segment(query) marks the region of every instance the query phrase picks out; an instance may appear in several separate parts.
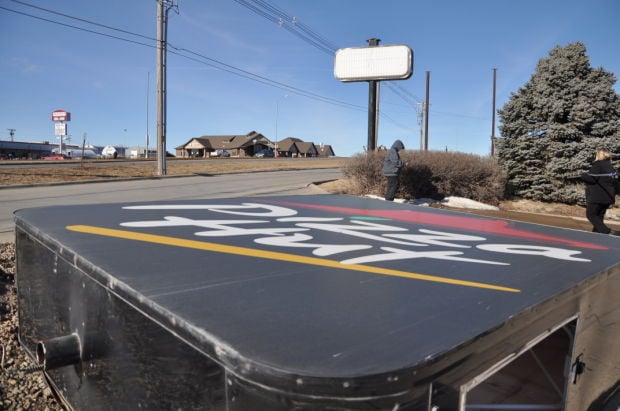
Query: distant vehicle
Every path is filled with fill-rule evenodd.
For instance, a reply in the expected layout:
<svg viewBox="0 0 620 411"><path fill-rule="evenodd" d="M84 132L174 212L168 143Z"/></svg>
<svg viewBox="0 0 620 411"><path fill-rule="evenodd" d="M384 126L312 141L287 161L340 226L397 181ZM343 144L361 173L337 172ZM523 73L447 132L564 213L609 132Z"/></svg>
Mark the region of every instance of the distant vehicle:
<svg viewBox="0 0 620 411"><path fill-rule="evenodd" d="M271 149L262 149L255 154L254 157L259 158L270 157L274 157L274 151Z"/></svg>
<svg viewBox="0 0 620 411"><path fill-rule="evenodd" d="M210 155L213 157L230 157L230 152L227 151L222 149L218 149L220 150L212 151Z"/></svg>
<svg viewBox="0 0 620 411"><path fill-rule="evenodd" d="M115 147L108 145L102 149L102 154L101 152L102 157L107 158L112 158L116 159L118 157L118 153Z"/></svg>
<svg viewBox="0 0 620 411"><path fill-rule="evenodd" d="M52 154L45 156L41 157L42 160L62 160L67 159L67 157L66 155L62 155L53 153Z"/></svg>
<svg viewBox="0 0 620 411"><path fill-rule="evenodd" d="M84 149L79 148L75 149L63 149L61 155L58 149L52 149L52 156L58 156L63 155L66 159L77 158L97 158L97 154L94 150L90 149Z"/></svg>

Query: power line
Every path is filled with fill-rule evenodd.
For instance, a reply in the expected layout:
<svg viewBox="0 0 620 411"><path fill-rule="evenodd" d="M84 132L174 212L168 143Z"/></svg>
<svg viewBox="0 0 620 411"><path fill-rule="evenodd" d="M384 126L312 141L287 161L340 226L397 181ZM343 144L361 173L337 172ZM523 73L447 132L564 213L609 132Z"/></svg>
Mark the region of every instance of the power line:
<svg viewBox="0 0 620 411"><path fill-rule="evenodd" d="M460 114L455 113L443 112L439 111L431 110L434 114L438 114L443 115L455 117L466 118L480 120L487 120L484 118L475 116Z"/></svg>
<svg viewBox="0 0 620 411"><path fill-rule="evenodd" d="M329 104L365 112L366 107L327 97L261 76L191 50L168 43L169 53L210 67L292 93ZM234 0L257 14L283 27L293 34L320 50L333 55L337 48L330 42L293 16L263 0ZM151 41L156 44L156 38L67 14L35 5L19 0L11 0L12 2L44 12L109 30ZM117 40L151 48L156 48L155 44L151 44L101 32L16 10L1 6L0 9L50 23ZM387 81L388 88L414 109L421 99L400 86ZM385 117L399 127L406 128L382 111L380 115Z"/></svg>
<svg viewBox="0 0 620 411"><path fill-rule="evenodd" d="M90 33L118 40L154 48L155 46L137 41L124 38L96 31L73 25L53 20L23 12L15 10L0 6L0 10L1 9L11 12L29 17L43 21L66 27L79 30Z"/></svg>
<svg viewBox="0 0 620 411"><path fill-rule="evenodd" d="M389 86L392 92L393 92L400 97L410 106L414 108L415 108L417 104L421 101L418 101L415 97L411 97L407 95L405 95L404 91L405 91L402 87L397 87L393 84L389 82L387 82L388 88Z"/></svg>
<svg viewBox="0 0 620 411"><path fill-rule="evenodd" d="M338 48L334 44L317 33L308 26L304 24L297 18L271 4L265 0L234 0L239 4L247 8L256 14L272 22L277 24L314 47L328 54L333 56ZM415 96L399 84L395 84L391 82L386 82L389 89L411 106L415 108L418 103L422 101L419 97Z"/></svg>
<svg viewBox="0 0 620 411"><path fill-rule="evenodd" d="M154 41L156 41L156 38L151 37L121 29L99 23L81 18L62 13L31 4L18 0L10 0L15 3L16 3L33 8L53 14L61 16L67 18L79 21L93 25L111 30L116 31Z"/></svg>
<svg viewBox="0 0 620 411"><path fill-rule="evenodd" d="M272 22L285 29L302 40L308 43L314 47L332 56L338 48L333 44L302 23L295 17L263 0L234 0L239 4L247 8L256 14Z"/></svg>
<svg viewBox="0 0 620 411"><path fill-rule="evenodd" d="M221 70L268 85L279 88L286 91L314 99L332 104L356 109L365 110L365 107L330 98L273 80L227 64L196 52L185 49L173 47L175 46L168 45L176 51L168 51L171 53ZM182 54L181 52L185 52L196 56L207 61L202 60Z"/></svg>
<svg viewBox="0 0 620 411"><path fill-rule="evenodd" d="M258 75L207 56L181 47L177 47L169 43L168 46L176 51L168 51L178 56L245 78L309 98L330 104L357 110L366 110L363 106L356 105L324 96L273 80L263 76ZM148 44L125 38L100 32L42 17L0 6L0 8L11 12L47 22L82 31L151 48L156 48L155 44ZM36 6L17 0L10 0L17 3L43 11L111 30L151 40L156 43L156 39L136 33L106 25ZM182 53L188 53L204 60L201 60Z"/></svg>

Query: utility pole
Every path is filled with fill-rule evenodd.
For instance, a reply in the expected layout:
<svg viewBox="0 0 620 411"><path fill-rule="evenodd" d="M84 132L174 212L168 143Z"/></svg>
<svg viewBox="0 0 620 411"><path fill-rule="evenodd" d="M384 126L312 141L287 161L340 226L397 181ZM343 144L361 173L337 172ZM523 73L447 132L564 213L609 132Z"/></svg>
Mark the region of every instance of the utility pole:
<svg viewBox="0 0 620 411"><path fill-rule="evenodd" d="M496 106L496 75L497 69L493 67L493 87L492 110L492 121L491 144L491 156L493 157L495 153L494 152L495 128Z"/></svg>
<svg viewBox="0 0 620 411"><path fill-rule="evenodd" d="M381 86L381 82L377 80L377 92L375 102L376 103L375 110L375 126L374 141L374 145L375 149L377 148L378 136L379 125L380 117L380 110L379 106L380 98Z"/></svg>
<svg viewBox="0 0 620 411"><path fill-rule="evenodd" d="M275 138L274 153L274 157L279 157L278 144L279 139L278 136L278 129L279 109L279 104L280 100L288 97L288 94L284 94L284 95L277 99L276 102L276 108L275 129Z"/></svg>
<svg viewBox="0 0 620 411"><path fill-rule="evenodd" d="M424 108L425 104L426 103L422 102L421 103L417 103L418 107L417 113L418 115L418 123L420 132L419 135L419 147L420 151L424 151L424 139L423 141L424 131L423 125L424 121Z"/></svg>
<svg viewBox="0 0 620 411"><path fill-rule="evenodd" d="M81 153L80 166L83 167L84 161L84 157L85 149L87 134L85 131L83 134L83 140Z"/></svg>
<svg viewBox="0 0 620 411"><path fill-rule="evenodd" d="M425 128L424 126L425 134L425 143L424 150L428 152L428 130L429 108L430 104L429 100L430 78L430 71L426 71L426 91L425 114Z"/></svg>
<svg viewBox="0 0 620 411"><path fill-rule="evenodd" d="M157 0L157 97L157 174L161 176L167 175L166 166L166 86L167 28L168 13L171 8L176 7L176 0Z"/></svg>
<svg viewBox="0 0 620 411"><path fill-rule="evenodd" d="M150 72L147 72L147 83L146 104L146 144L145 159L149 159L149 101L150 95L149 97L150 81Z"/></svg>
<svg viewBox="0 0 620 411"><path fill-rule="evenodd" d="M14 137L16 129L10 128L8 129L11 140L12 143L14 141Z"/></svg>

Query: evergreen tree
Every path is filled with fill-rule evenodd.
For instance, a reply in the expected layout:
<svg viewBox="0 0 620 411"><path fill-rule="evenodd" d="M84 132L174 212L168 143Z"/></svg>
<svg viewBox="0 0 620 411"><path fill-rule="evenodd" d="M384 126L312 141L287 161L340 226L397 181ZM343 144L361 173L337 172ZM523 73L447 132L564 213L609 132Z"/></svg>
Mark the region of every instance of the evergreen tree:
<svg viewBox="0 0 620 411"><path fill-rule="evenodd" d="M508 102L499 110L501 138L496 140L498 161L504 166L508 175L508 192L516 196L535 200L571 203L584 203L583 186L572 177L588 170L596 149L603 148L620 154L620 99L613 87L616 79L613 73L607 72L602 68L591 68L584 43L576 42L563 47L557 46L549 53L549 57L539 61L535 72L527 83L516 92L512 93Z"/></svg>

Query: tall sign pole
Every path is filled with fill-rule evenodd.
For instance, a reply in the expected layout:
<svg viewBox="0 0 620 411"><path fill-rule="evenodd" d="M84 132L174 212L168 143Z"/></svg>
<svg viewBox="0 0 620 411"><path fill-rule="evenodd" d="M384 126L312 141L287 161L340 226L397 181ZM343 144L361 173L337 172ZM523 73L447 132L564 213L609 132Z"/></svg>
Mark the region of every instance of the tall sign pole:
<svg viewBox="0 0 620 411"><path fill-rule="evenodd" d="M66 122L71 120L71 113L65 110L60 109L58 110L54 110L51 115L52 119L55 123L55 134L59 140L59 155L63 155L63 150L62 146L63 140L67 135L67 126Z"/></svg>
<svg viewBox="0 0 620 411"><path fill-rule="evenodd" d="M368 80L369 88L368 113L368 127L367 150L370 151L375 151L376 147L377 123L377 110L378 102L377 104L378 84L379 84L377 80ZM381 39L372 38L367 40L369 47L377 47Z"/></svg>

